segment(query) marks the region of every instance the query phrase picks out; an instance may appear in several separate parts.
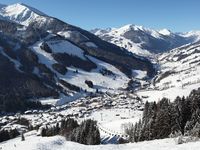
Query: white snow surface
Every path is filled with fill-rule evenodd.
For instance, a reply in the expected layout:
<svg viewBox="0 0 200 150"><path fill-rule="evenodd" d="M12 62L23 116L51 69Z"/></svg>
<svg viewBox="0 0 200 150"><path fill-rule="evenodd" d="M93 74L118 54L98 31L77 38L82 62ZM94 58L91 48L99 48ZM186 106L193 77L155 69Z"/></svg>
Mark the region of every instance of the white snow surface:
<svg viewBox="0 0 200 150"><path fill-rule="evenodd" d="M194 85L190 85L184 88L179 87L175 87L164 90L153 90L155 89L149 90L141 90L137 92L136 92L139 97L140 97L145 101L153 102L155 101L159 101L164 97L170 99L172 101L174 101L177 96L183 97L184 95L185 97L189 96L190 92L193 90L198 88L199 86L200 88L200 84L192 84Z"/></svg>
<svg viewBox="0 0 200 150"><path fill-rule="evenodd" d="M87 89L89 91L94 91L96 88L102 90L100 91L116 90L119 88L125 88L129 80L128 77L113 66L109 64L97 59L93 57L87 56L88 58L97 64L97 69L93 69L91 72L87 72L83 70L79 69L78 70L78 74L74 74L74 73L76 70L77 69L73 67L69 67L66 75L62 77L62 79L67 81L72 84L77 85L83 88L83 89ZM104 76L98 72L103 68L105 68L115 73L115 76ZM93 89L89 88L85 83L85 80L89 80L93 82L95 88Z"/></svg>
<svg viewBox="0 0 200 150"><path fill-rule="evenodd" d="M48 46L54 51L52 52L59 53L66 53L70 55L76 56L84 60L87 59L84 56L84 51L78 47L68 41L64 40L56 40L48 42L47 41Z"/></svg>
<svg viewBox="0 0 200 150"><path fill-rule="evenodd" d="M75 36L75 37L79 36L84 39L87 40L89 40L88 37L87 37L79 32L77 31L61 31L57 33L57 34L62 36L66 38L66 39L70 39L72 37L70 36Z"/></svg>
<svg viewBox="0 0 200 150"><path fill-rule="evenodd" d="M148 41L143 41L135 42L125 37L124 35L130 31L133 31L132 36L134 36L134 32L138 33L142 35L148 36L152 38L158 39L165 40L172 38L173 38L177 35L187 39L190 39L191 42L195 42L200 40L200 31L193 31L185 33L174 33L171 31L167 29L157 30L156 29L144 28L146 27L130 24L117 28L110 28L109 30L99 29L92 30L91 32L103 39L107 41L117 45L124 48L133 53L136 54L143 56L149 57L149 58L153 57L154 54L144 48L143 49L143 44L149 44Z"/></svg>
<svg viewBox="0 0 200 150"><path fill-rule="evenodd" d="M160 67L161 72L157 75L158 79L156 79L155 85L151 84L153 85L148 89L141 90L137 91L138 96L139 96L145 100L152 101L156 101L160 100L164 97L168 98L173 101L177 96L188 96L193 89L196 89L200 87L200 68L199 64L200 56L200 43L198 42L199 43L188 44L184 46L172 50L159 56L158 57L158 63ZM172 72L168 75L164 75L169 73L166 72ZM162 80L158 81L159 77Z"/></svg>
<svg viewBox="0 0 200 150"><path fill-rule="evenodd" d="M167 29L163 29L159 31L160 34L168 36L171 35L171 31Z"/></svg>
<svg viewBox="0 0 200 150"><path fill-rule="evenodd" d="M193 41L196 42L200 40L200 31L188 31L190 32L182 33L180 34L184 37L193 37L197 40Z"/></svg>
<svg viewBox="0 0 200 150"><path fill-rule="evenodd" d="M141 120L142 115L142 111L137 111L129 109L104 109L99 111L93 112L89 118L96 120L99 124L100 127L105 131L107 131L114 134L119 135L125 135L124 128L126 124L133 124L139 121L140 118ZM106 135L106 133L101 130L100 129L101 136L109 136L108 134Z"/></svg>
<svg viewBox="0 0 200 150"><path fill-rule="evenodd" d="M162 36L158 31L147 28L145 28L142 26L141 26L130 24L123 26L119 28L112 28L109 30L97 30L94 34L100 37L102 36L106 36L113 37L108 41L110 42L124 48L133 53L136 54L143 56L151 56L151 53L148 51L140 47L144 43L135 43L129 39L125 38L123 35L127 32L132 30L140 32L144 32L154 37L155 38L162 38Z"/></svg>
<svg viewBox="0 0 200 150"><path fill-rule="evenodd" d="M16 3L11 5L0 7L0 16L1 16L8 19L8 20L16 22L23 25L28 26L32 21L41 20L46 21L46 18L44 17L48 16L37 10L36 9L21 3Z"/></svg>
<svg viewBox="0 0 200 150"><path fill-rule="evenodd" d="M145 71L137 70L133 70L133 75L135 78L142 79L147 76L147 72Z"/></svg>
<svg viewBox="0 0 200 150"><path fill-rule="evenodd" d="M71 37L72 31L63 31L65 32L61 31L57 33L57 34L62 36L68 39Z"/></svg>
<svg viewBox="0 0 200 150"><path fill-rule="evenodd" d="M195 142L192 142L178 145L176 144L174 139L170 139L157 140L140 142L136 143L132 143L117 145L112 144L104 145L93 145L95 146L84 145L72 142L66 141L64 137L59 136L49 137L44 137L36 136L36 131L33 131L26 134L25 135L25 141L21 141L21 137L17 138L1 143L0 146L2 150L67 150L103 150L133 150L195 150L199 149L200 143L199 141Z"/></svg>
<svg viewBox="0 0 200 150"><path fill-rule="evenodd" d="M56 74L58 78L67 81L67 82L82 88L83 90L87 89L86 90L91 92L95 92L96 90L97 89L104 92L109 91L113 91L113 92L119 89L120 88L124 88L128 85L127 84L130 79L123 73L119 70L113 66L96 58L85 55L84 54L83 50L74 45L66 40L60 41L52 40L54 41L48 41L47 43L51 48L54 53L58 52L63 53L68 53L69 55L73 55L78 57L84 60L88 59L93 62L97 65L97 68L90 71L90 72L82 70L83 69L72 67L74 66L67 67L68 71L65 75L63 75L55 71L52 67L53 64L58 62L52 57L52 54L46 52L40 48L42 42L38 42L30 48L37 54L40 63L44 64ZM103 69L106 69L111 71L115 74L113 75L103 75L99 72ZM94 88L89 88L86 83L85 85L85 80L89 80L93 82L94 86ZM62 101L70 101L74 99L62 97ZM77 95L73 94L75 98L76 97L81 95ZM51 100L50 99L51 102L55 103L55 101ZM45 103L49 101L43 101Z"/></svg>

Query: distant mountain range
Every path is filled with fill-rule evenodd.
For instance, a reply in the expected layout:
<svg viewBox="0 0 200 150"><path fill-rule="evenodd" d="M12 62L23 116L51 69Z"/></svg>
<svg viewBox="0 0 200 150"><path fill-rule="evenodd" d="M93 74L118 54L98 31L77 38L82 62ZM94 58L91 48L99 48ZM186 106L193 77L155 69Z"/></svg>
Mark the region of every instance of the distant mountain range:
<svg viewBox="0 0 200 150"><path fill-rule="evenodd" d="M60 104L73 99L90 92L103 91L114 91L122 88L126 88L131 78L150 78L154 76L155 70L152 64L148 59L141 57L129 52L124 48L119 47L103 40L91 33L78 27L66 23L56 18L47 15L25 4L18 3L11 5L0 5L0 104L7 100L18 99L37 99L50 97L64 99Z"/></svg>
<svg viewBox="0 0 200 150"><path fill-rule="evenodd" d="M2 103L8 100L17 99L21 99L25 100L30 99L35 100L48 98L60 99L56 104L61 104L95 92L115 92L119 90L131 90L150 83L150 87L156 89L163 89L179 85L181 77L190 74L194 78L186 77L196 84L199 82L198 74L199 58L199 50L200 32L196 31L185 33L174 33L169 30L165 29L158 31L134 25L127 25L120 28L96 29L89 32L78 27L66 23L56 18L47 15L34 8L20 3L10 5L0 5L0 109ZM185 79L183 86L189 84ZM170 79L173 74L174 79ZM190 69L190 73L186 72ZM185 65L181 67L178 65Z"/></svg>
<svg viewBox="0 0 200 150"><path fill-rule="evenodd" d="M193 43L199 41L200 39L200 31L193 31L186 33L174 33L167 29L164 29L159 31L151 29L150 29L140 26L130 24L124 26L120 28L97 29L95 29L90 31L102 39L109 42L117 45L124 48L128 49L129 51L139 55L146 56L150 56L148 55L166 52L172 49L189 43Z"/></svg>
<svg viewBox="0 0 200 150"><path fill-rule="evenodd" d="M90 31L104 40L117 45L121 47L125 48L132 53L147 57L153 62L154 62L157 73L151 81L150 85L135 93L143 99L145 98L149 101L154 101L166 97L174 100L178 96L188 96L191 91L192 90L200 87L200 80L199 76L200 70L200 31L193 31L185 33L173 33L172 31L165 29L159 31L150 29L135 25L127 25L120 28L97 29Z"/></svg>

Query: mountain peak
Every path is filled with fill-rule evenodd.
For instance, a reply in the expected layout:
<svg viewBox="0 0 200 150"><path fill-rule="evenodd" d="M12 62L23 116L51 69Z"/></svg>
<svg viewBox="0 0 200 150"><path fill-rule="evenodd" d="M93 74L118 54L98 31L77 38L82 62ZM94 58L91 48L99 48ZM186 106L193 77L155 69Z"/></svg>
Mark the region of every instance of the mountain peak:
<svg viewBox="0 0 200 150"><path fill-rule="evenodd" d="M172 34L173 33L169 30L167 29L163 29L159 31L160 34L168 36Z"/></svg>
<svg viewBox="0 0 200 150"><path fill-rule="evenodd" d="M23 25L28 26L30 22L34 20L39 17L43 16L47 16L47 15L34 8L27 5L23 3L15 3L17 4L7 5L9 6L0 7L0 14L1 18L2 18L19 23Z"/></svg>
<svg viewBox="0 0 200 150"><path fill-rule="evenodd" d="M142 30L143 31L144 30L143 26L140 26L132 24L128 24L118 29L123 30L127 30L125 31L132 30Z"/></svg>
<svg viewBox="0 0 200 150"><path fill-rule="evenodd" d="M28 10L29 10L39 15L45 15L45 16L47 15L42 12L34 8L23 3L17 3L13 4L5 6L4 10L5 8L5 10L9 10L10 12L15 10L17 11L12 13L16 13L20 11L24 11L25 9Z"/></svg>

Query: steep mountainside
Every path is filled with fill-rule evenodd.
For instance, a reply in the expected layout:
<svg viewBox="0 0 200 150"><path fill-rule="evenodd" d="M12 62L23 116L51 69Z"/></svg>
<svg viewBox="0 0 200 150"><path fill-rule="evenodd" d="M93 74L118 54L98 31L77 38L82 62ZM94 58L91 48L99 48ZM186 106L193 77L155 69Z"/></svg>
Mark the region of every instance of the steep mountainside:
<svg viewBox="0 0 200 150"><path fill-rule="evenodd" d="M146 28L139 26L133 25L129 24L131 25L127 25L120 28L114 28L110 29L110 28L105 30L99 29L92 30L91 32L98 36L102 39L109 42L113 43L121 47L123 47L136 54L138 54L144 56L148 56L155 53L162 53L172 49L189 43L198 41L200 38L200 34L199 32L179 33L174 33L166 29L161 30L159 31Z"/></svg>
<svg viewBox="0 0 200 150"><path fill-rule="evenodd" d="M158 100L164 97L170 98L172 100L176 98L176 96L188 96L190 92L194 89L198 88L200 85L200 76L199 78L200 70L200 42L196 42L194 43L185 45L174 49L168 52L161 54L157 57L157 61L159 68L160 72L156 75L150 88L142 91L138 91L138 95L142 96L140 97L145 97L147 100L152 101Z"/></svg>
<svg viewBox="0 0 200 150"><path fill-rule="evenodd" d="M44 14L33 8L20 3L8 6L1 6L0 13L0 68L1 72L0 77L0 97L1 103L6 100L15 98L22 99L37 99L47 97L63 97L68 96L67 100L71 99L70 97L83 95L83 94L88 92L115 90L122 88L126 88L127 84L132 77L138 77L137 71L143 72L144 76L141 78L148 78L153 76L155 71L151 62L144 58L140 57L128 52L124 49L102 40L96 36L80 28L68 24L62 21Z"/></svg>
<svg viewBox="0 0 200 150"><path fill-rule="evenodd" d="M200 63L200 42L196 42L196 43L185 45L181 47L174 49L167 53L162 54L159 58L159 62L161 66L161 71L159 76L156 81L156 83L163 83L168 82L170 83L166 85L168 86L178 86L177 82L181 83L180 84L179 86L183 88L188 85L191 84L199 83L200 77L199 79L200 67L199 69Z"/></svg>

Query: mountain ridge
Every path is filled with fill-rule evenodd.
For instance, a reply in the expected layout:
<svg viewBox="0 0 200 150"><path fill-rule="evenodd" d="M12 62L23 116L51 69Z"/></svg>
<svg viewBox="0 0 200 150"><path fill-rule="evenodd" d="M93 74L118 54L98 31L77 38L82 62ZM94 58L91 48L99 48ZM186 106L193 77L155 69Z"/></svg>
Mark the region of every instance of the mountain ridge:
<svg viewBox="0 0 200 150"><path fill-rule="evenodd" d="M0 11L0 13L4 20L0 20L0 28L1 32L0 43L1 50L0 55L3 59L0 59L1 64L0 69L5 71L1 74L0 81L0 88L5 90L0 90L0 100L3 101L11 100L15 97L17 99L37 99L51 97L59 99L59 104L62 104L75 98L86 95L90 93L112 91L116 91L119 89L125 89L127 86L129 81L136 76L147 79L152 77L155 72L153 65L149 60L131 53L126 50L115 45L102 40L98 37L87 31L75 26L66 23L54 17L36 15L28 9L20 4L15 4L10 6L6 6L6 12L3 7ZM135 69L143 72L143 76L134 73ZM15 13L16 7L20 7L19 11ZM8 93L7 97L1 96L5 93ZM10 87L5 88L6 84L10 84ZM5 64L10 67L6 69Z"/></svg>
<svg viewBox="0 0 200 150"><path fill-rule="evenodd" d="M167 29L157 30L146 28L145 27L132 24L128 24L118 28L111 28L110 30L98 29L90 31L104 40L125 48L129 50L131 52L139 55L146 56L152 55L152 54L165 52L171 49L190 43L196 42L200 39L200 35L199 31L192 32L192 31L184 33L179 33L173 32Z"/></svg>

